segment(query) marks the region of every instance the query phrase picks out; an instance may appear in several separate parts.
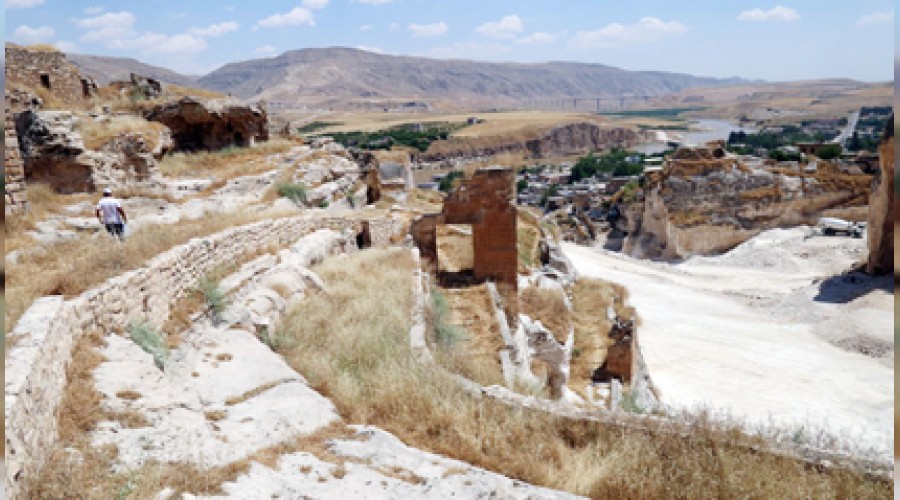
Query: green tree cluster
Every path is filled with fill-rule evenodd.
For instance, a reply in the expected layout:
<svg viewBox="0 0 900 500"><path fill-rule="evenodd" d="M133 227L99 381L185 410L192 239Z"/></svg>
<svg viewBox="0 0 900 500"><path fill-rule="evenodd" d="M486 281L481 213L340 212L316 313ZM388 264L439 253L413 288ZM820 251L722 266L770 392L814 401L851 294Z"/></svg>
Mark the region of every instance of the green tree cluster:
<svg viewBox="0 0 900 500"><path fill-rule="evenodd" d="M614 176L625 176L638 175L643 172L643 162L645 155L621 149L613 149L610 153L599 155L595 155L590 153L586 156L579 159L576 163L572 170L570 181L573 182L583 179L593 177L601 173L610 174ZM638 163L629 163L628 158L639 157Z"/></svg>

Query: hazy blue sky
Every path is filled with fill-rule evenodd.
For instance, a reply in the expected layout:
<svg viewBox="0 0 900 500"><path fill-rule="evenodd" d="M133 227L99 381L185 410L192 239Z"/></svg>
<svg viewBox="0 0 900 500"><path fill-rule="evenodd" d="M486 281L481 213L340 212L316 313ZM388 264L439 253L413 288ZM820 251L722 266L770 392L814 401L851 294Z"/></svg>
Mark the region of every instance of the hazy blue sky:
<svg viewBox="0 0 900 500"><path fill-rule="evenodd" d="M627 1L587 0L320 0L274 1L265 0L217 1L169 0L135 1L5 0L6 39L20 43L52 43L69 52L132 57L190 74L204 74L228 62L276 55L290 49L331 46L357 47L386 53L436 57L519 62L564 61L596 62L635 70L663 70L722 77L733 75L778 81L830 77L847 77L869 81L891 81L895 46L893 0L758 0L642 0Z"/></svg>

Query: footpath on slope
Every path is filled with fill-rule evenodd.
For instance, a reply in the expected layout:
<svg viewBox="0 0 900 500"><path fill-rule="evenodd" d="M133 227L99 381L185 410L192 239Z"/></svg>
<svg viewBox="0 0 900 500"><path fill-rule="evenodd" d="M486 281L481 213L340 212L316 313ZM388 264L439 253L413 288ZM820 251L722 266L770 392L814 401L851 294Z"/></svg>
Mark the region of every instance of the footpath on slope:
<svg viewBox="0 0 900 500"><path fill-rule="evenodd" d="M620 283L629 290L630 300L641 316L638 332L648 369L661 393L662 402L672 408L695 409L708 408L745 421L752 426L777 426L791 430L798 439L815 439L819 430L841 437L843 446L887 460L893 447L893 346L890 321L893 299L890 278L841 277L864 253L865 241L838 237L808 237L809 228L769 231L724 256L696 258L681 264L641 261L620 254L564 243L564 250L581 274ZM786 256L784 267L770 255ZM880 348L857 348L861 344Z"/></svg>

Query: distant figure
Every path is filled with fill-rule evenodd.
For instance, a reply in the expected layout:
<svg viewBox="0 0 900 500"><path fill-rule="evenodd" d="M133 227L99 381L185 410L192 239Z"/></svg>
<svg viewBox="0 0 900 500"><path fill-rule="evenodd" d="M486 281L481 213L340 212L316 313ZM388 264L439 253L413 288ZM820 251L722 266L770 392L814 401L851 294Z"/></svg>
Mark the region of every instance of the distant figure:
<svg viewBox="0 0 900 500"><path fill-rule="evenodd" d="M103 191L103 197L99 202L96 208L95 213L100 223L105 225L106 230L112 235L117 237L122 241L124 238L124 226L127 221L127 217L123 209L119 200L113 197L110 189L106 187Z"/></svg>

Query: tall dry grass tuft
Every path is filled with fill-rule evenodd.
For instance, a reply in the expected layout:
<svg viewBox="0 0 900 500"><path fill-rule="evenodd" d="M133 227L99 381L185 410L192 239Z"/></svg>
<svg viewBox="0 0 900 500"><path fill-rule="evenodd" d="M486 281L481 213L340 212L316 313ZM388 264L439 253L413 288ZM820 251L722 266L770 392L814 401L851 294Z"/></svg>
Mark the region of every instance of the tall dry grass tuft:
<svg viewBox="0 0 900 500"><path fill-rule="evenodd" d="M529 287L520 291L519 298L520 312L527 315L533 319L541 322L553 335L558 342L565 342L569 334L569 329L572 324L570 311L566 305L562 292L558 290L535 287Z"/></svg>
<svg viewBox="0 0 900 500"><path fill-rule="evenodd" d="M511 407L467 394L447 372L413 362L408 345L411 259L406 251L373 250L328 260L315 269L326 282L328 292L310 297L288 315L283 334L293 340L279 351L291 365L304 374L314 388L331 398L348 422L371 424L387 429L410 445L459 459L524 481L599 498L646 499L693 498L886 498L891 492L891 483L850 472L821 472L793 460L755 452L734 444L740 434L723 434L698 421L686 433L638 430L592 422L573 421L534 411Z"/></svg>
<svg viewBox="0 0 900 500"><path fill-rule="evenodd" d="M63 207L85 201L95 201L96 198L88 194L78 194L64 195L56 193L49 185L41 183L27 183L26 188L26 194L28 202L28 209L24 213L12 214L6 217L4 227L6 252L32 247L35 243L33 239L26 235L26 231L35 229L37 223L51 215L62 214Z"/></svg>
<svg viewBox="0 0 900 500"><path fill-rule="evenodd" d="M287 139L275 139L259 143L252 147L231 147L216 151L206 151L190 153L176 153L165 157L160 163L160 169L165 176L172 177L213 177L220 180L225 180L240 176L258 174L274 169L275 165L265 162L264 158L269 155L286 152L302 143L298 141Z"/></svg>
<svg viewBox="0 0 900 500"><path fill-rule="evenodd" d="M108 142L122 134L133 134L141 136L146 141L148 150L152 151L158 144L162 133L167 130L166 126L158 122L148 121L141 117L132 115L125 115L121 116L115 116L102 120L96 120L89 118L83 118L77 121L76 131L80 133L87 149L98 150Z"/></svg>

